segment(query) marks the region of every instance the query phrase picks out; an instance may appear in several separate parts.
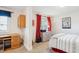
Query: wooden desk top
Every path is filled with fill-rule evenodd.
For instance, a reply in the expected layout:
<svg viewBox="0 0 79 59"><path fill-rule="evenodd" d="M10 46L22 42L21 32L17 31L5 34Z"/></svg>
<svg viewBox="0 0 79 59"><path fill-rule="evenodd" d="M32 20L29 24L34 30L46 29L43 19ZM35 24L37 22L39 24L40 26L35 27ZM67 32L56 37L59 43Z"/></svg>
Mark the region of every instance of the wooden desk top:
<svg viewBox="0 0 79 59"><path fill-rule="evenodd" d="M12 36L20 35L17 33L13 33L11 34L6 34L0 35L0 39L5 38L10 38Z"/></svg>

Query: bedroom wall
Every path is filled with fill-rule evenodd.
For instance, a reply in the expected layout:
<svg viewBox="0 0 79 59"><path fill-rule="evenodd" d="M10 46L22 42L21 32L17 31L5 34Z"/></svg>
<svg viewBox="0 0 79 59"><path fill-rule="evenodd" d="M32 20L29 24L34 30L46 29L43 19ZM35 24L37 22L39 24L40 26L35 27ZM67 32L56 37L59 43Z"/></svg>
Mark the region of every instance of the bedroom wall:
<svg viewBox="0 0 79 59"><path fill-rule="evenodd" d="M24 14L24 12L20 10L18 12L18 10L5 7L0 7L1 10L7 10L13 12L11 15L11 17L9 21L8 29L6 33L4 32L5 33L0 33L1 34L6 34L15 33L19 33L21 36L22 34L21 30L18 28L18 17L20 14Z"/></svg>
<svg viewBox="0 0 79 59"><path fill-rule="evenodd" d="M11 20L12 19L10 24L12 25L8 28L10 28L9 31L11 33L19 33L21 36L22 38L23 34L22 32L24 31L22 30L18 27L18 19L19 15L25 15L23 11L19 11L17 10L13 13L12 14Z"/></svg>
<svg viewBox="0 0 79 59"><path fill-rule="evenodd" d="M32 8L30 7L25 7L25 8L21 10L17 9L13 9L6 7L0 7L0 9L5 10L12 11L13 12L11 18L10 19L10 23L8 27L7 33L4 33L5 34L14 33L18 33L22 36L23 36L24 41L24 45L27 50L30 51L32 50L32 42L33 36L32 37L33 33L32 29L33 31L32 22L32 18L33 20L32 15ZM18 16L21 14L26 15L26 28L21 31L18 27ZM0 32L0 34L1 34L1 33ZM3 33L2 33L2 34L3 34Z"/></svg>
<svg viewBox="0 0 79 59"><path fill-rule="evenodd" d="M34 26L32 26L33 30L33 42L35 42L36 36L36 21L37 23L36 16L36 15L33 11L32 14L34 22Z"/></svg>
<svg viewBox="0 0 79 59"><path fill-rule="evenodd" d="M26 10L25 14L26 12L26 28L24 30L24 45L27 50L30 51L32 50L32 45L33 33L32 20L33 19L32 16L32 7L27 7Z"/></svg>
<svg viewBox="0 0 79 59"><path fill-rule="evenodd" d="M69 33L78 34L79 36L79 11L75 11L71 13L63 14L59 16L55 16L54 18L54 22L53 27L54 25L53 29L53 33L63 33L61 32L65 33ZM71 17L71 29L62 29L62 19L61 18L63 17Z"/></svg>
<svg viewBox="0 0 79 59"><path fill-rule="evenodd" d="M45 6L41 7L42 6L38 7L35 7L34 11L39 13L40 14L47 15L51 15L51 16L55 18L53 19L52 20L52 31L53 35L55 33L65 32L63 33L70 33L79 34L79 27L78 29L79 23L79 19L78 21L79 17L79 7L77 6L78 7L75 6L65 7L53 6L49 7ZM62 29L62 19L60 18L65 17L69 17L70 15L71 19L71 29ZM58 15L59 15L59 16L58 17Z"/></svg>
<svg viewBox="0 0 79 59"><path fill-rule="evenodd" d="M35 11L35 9L33 9L32 12L33 20L34 20L33 33L33 42L35 42L36 38L36 26L37 26L36 22L37 22L36 18L36 14L39 14L43 16L49 16L49 15L39 12ZM51 24L52 22L52 28L53 26L53 19L54 21L53 16L51 16L51 21L52 19ZM47 12L46 11L46 13L47 13ZM53 31L53 28L52 29ZM51 32L52 32L52 31L51 30Z"/></svg>

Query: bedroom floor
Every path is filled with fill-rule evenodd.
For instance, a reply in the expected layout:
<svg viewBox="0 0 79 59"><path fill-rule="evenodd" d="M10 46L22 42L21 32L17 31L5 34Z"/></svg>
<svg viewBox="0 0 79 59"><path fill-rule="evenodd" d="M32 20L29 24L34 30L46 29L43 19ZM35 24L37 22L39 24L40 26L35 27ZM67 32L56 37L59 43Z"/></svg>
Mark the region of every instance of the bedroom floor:
<svg viewBox="0 0 79 59"><path fill-rule="evenodd" d="M12 50L6 51L3 53L49 53L48 45L48 41L46 42L38 43L34 43L33 46L33 50L29 52L26 50L24 46L23 46L20 48Z"/></svg>

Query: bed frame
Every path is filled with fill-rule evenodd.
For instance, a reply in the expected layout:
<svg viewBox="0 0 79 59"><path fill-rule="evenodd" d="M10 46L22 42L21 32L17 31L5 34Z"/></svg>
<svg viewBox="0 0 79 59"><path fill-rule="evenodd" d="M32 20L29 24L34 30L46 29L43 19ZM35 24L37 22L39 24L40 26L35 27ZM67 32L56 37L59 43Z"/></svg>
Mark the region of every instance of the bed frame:
<svg viewBox="0 0 79 59"><path fill-rule="evenodd" d="M64 51L56 48L51 48L50 52L52 53L56 52L54 53L68 53Z"/></svg>

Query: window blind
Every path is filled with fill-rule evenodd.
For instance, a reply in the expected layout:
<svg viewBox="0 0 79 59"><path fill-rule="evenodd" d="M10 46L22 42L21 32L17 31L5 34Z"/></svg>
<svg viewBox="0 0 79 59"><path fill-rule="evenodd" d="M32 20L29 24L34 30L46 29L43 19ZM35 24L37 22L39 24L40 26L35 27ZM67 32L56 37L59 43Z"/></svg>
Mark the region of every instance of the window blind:
<svg viewBox="0 0 79 59"><path fill-rule="evenodd" d="M0 10L0 16L4 16L11 17L11 12L10 11Z"/></svg>

